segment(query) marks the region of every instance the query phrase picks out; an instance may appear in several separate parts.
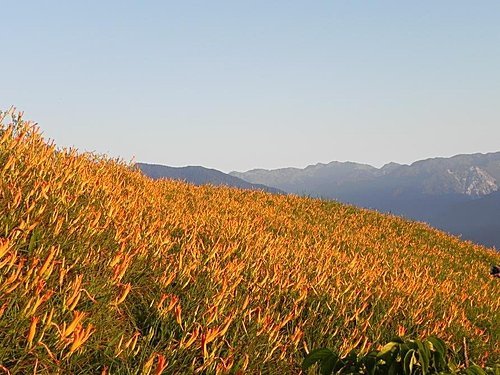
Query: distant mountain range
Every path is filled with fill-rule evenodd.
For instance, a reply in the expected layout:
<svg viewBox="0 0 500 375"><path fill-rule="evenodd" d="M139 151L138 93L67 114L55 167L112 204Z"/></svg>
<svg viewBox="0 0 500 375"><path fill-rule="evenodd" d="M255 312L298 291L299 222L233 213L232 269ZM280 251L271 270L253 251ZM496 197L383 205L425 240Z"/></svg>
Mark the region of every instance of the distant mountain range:
<svg viewBox="0 0 500 375"><path fill-rule="evenodd" d="M285 193L279 189L258 184L248 182L237 177L224 173L220 171L199 166L175 167L171 167L162 165L142 163L137 163L136 166L146 175L154 179L166 178L182 180L197 185L211 184L216 186L223 185L246 189L257 190L261 190L273 193Z"/></svg>
<svg viewBox="0 0 500 375"><path fill-rule="evenodd" d="M245 172L233 172L229 174L249 182L274 187L289 193L333 199L385 212L390 212L410 218L427 222L432 225L471 240L490 246L500 247L500 152L496 153L460 155L449 158L436 158L418 161L408 166L390 162L379 169L369 165L350 162L335 162L312 165L305 168L287 168L272 170L256 169Z"/></svg>

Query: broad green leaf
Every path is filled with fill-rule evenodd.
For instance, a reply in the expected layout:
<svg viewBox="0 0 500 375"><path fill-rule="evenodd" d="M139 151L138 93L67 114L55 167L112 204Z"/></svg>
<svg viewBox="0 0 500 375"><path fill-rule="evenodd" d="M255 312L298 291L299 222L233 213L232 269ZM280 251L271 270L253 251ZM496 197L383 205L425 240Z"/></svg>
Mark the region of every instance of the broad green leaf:
<svg viewBox="0 0 500 375"><path fill-rule="evenodd" d="M389 375L397 375L398 373L397 369L397 365L395 361L393 361L390 366L387 373Z"/></svg>
<svg viewBox="0 0 500 375"><path fill-rule="evenodd" d="M394 337L391 340L391 342L400 343L398 344L403 344L405 343L404 339L398 336Z"/></svg>
<svg viewBox="0 0 500 375"><path fill-rule="evenodd" d="M418 346L416 342L414 341L416 340L408 340L405 344L411 349L413 349L417 351L418 350Z"/></svg>
<svg viewBox="0 0 500 375"><path fill-rule="evenodd" d="M438 371L447 371L448 367L446 361L447 349L445 344L439 337L431 336L426 339L424 343L428 348L431 353L431 357L433 360L432 366Z"/></svg>
<svg viewBox="0 0 500 375"><path fill-rule="evenodd" d="M415 353L416 353L414 349L410 349L406 354L403 360L404 364L403 368L404 374L408 375L412 374L414 364L418 363L417 362L417 359L415 355Z"/></svg>
<svg viewBox="0 0 500 375"><path fill-rule="evenodd" d="M400 355L404 358L404 357L409 350L411 349L410 346L405 343L400 345L400 352L399 350Z"/></svg>
<svg viewBox="0 0 500 375"><path fill-rule="evenodd" d="M364 365L366 368L368 375L374 375L376 370L377 361L376 356L376 354L368 354L361 359L361 361Z"/></svg>
<svg viewBox="0 0 500 375"><path fill-rule="evenodd" d="M437 352L444 358L446 357L446 351L447 351L445 343L440 339L434 336L431 336L425 340L433 346L429 349L432 351L436 351Z"/></svg>
<svg viewBox="0 0 500 375"><path fill-rule="evenodd" d="M399 345L398 343L394 342L390 342L383 347L382 348L377 355L377 358L380 358L386 360L386 358L391 358L393 353L393 351L397 350L397 348Z"/></svg>
<svg viewBox="0 0 500 375"><path fill-rule="evenodd" d="M422 367L422 374L425 375L428 373L429 366L430 362L430 352L428 346L423 343L419 340L415 340L416 344L418 345L419 361Z"/></svg>
<svg viewBox="0 0 500 375"><path fill-rule="evenodd" d="M432 353L433 362L432 364L436 371L444 371L448 370L448 368L445 357L442 356L439 352L435 351L433 352Z"/></svg>
<svg viewBox="0 0 500 375"><path fill-rule="evenodd" d="M331 375L333 372L339 359L336 355L332 353L334 355L331 355L325 358L320 361L320 373L323 375Z"/></svg>
<svg viewBox="0 0 500 375"><path fill-rule="evenodd" d="M321 348L313 350L304 358L304 359L302 363L302 370L305 371L317 362L321 362L331 357L338 359L338 355L337 355L329 349L327 348Z"/></svg>

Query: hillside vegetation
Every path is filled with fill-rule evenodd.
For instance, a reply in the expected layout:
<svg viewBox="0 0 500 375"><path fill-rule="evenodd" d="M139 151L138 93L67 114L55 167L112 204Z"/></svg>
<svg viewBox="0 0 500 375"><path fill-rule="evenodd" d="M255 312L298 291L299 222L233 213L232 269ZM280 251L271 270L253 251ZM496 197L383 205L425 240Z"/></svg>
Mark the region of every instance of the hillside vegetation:
<svg viewBox="0 0 500 375"><path fill-rule="evenodd" d="M234 372L287 374L299 373L303 356L311 349L326 346L346 355L353 347L362 351L391 339L396 334L414 337L437 335L459 352L465 336L470 359L479 364L499 362L500 283L488 275L490 263L500 263L500 256L496 252L450 237L425 225L337 203L294 196L207 186L199 187L179 182L149 179L128 164L100 156L59 149L45 142L37 129L13 113L13 119L4 119L0 132L0 368L13 374L43 373L81 374L85 373L154 374Z"/></svg>

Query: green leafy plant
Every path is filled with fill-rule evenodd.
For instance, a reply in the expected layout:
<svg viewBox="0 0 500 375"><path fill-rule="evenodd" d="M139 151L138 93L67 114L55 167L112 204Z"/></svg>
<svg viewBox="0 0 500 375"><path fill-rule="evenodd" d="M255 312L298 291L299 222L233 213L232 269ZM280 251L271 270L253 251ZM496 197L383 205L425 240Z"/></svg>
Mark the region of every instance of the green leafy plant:
<svg viewBox="0 0 500 375"><path fill-rule="evenodd" d="M432 336L424 340L404 340L398 337L385 345L379 350L373 350L364 355L352 351L343 357L327 348L320 348L312 351L303 359L302 370L306 373L313 365L318 364L319 373L323 375L340 374L359 374L380 375L384 374L401 375L456 374L479 375L500 375L500 366L482 368L474 364L466 368L457 364L450 355L444 342L439 338Z"/></svg>

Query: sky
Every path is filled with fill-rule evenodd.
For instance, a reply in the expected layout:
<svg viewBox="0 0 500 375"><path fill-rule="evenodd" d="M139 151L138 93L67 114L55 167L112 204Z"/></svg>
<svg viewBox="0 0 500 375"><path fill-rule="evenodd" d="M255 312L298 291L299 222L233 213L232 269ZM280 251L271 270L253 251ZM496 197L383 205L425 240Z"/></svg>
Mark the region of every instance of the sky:
<svg viewBox="0 0 500 375"><path fill-rule="evenodd" d="M14 106L25 113L25 118L37 122L46 138L53 140L60 146L106 154L124 159L175 166L200 165L225 171L299 166L332 161L354 161L379 166L391 161L407 163L426 158L467 153L500 151L500 1L445 0L435 1L293 1L18 1L1 2L0 45L0 110Z"/></svg>

